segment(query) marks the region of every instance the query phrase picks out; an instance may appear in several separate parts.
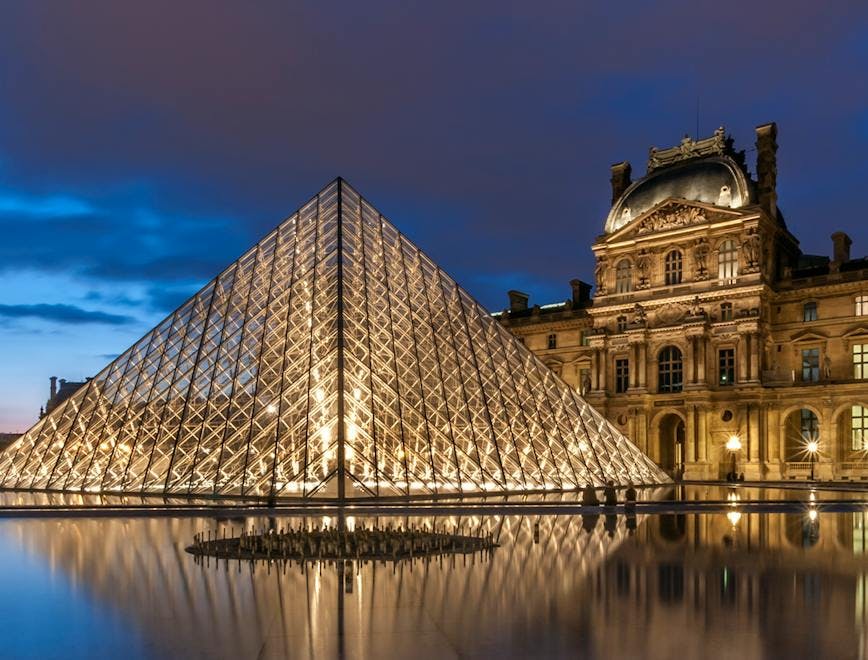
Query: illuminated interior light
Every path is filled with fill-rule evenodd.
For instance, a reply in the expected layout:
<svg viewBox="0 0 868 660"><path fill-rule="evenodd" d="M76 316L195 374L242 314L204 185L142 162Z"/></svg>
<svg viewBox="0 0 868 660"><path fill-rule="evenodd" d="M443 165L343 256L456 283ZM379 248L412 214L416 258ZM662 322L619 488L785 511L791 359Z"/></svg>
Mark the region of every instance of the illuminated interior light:
<svg viewBox="0 0 868 660"><path fill-rule="evenodd" d="M387 473L398 491L456 490L494 492L527 488L551 490L574 486L575 469L585 482L668 483L665 474L563 382L549 375L540 362L388 222L383 219L344 182L335 182L296 220L287 221L260 246L255 246L153 331L149 348L134 347L24 434L11 451L0 453L0 488L52 475L52 486L104 483L108 490L128 489L169 494L236 494L263 498L273 493L330 494L335 490L323 481L343 471L375 492ZM336 466L336 435L344 439L344 465ZM364 256L337 253L342 244L346 250L369 246ZM336 264L342 263L343 287L336 286ZM575 452L593 452L594 460L575 460ZM106 468L113 445L122 456ZM441 351L441 340L456 345L457 351ZM442 336L413 330L434 326ZM571 429L577 434L569 445L562 435ZM484 366L476 363L475 352L487 356ZM359 221L359 207L373 219ZM411 310L406 320L394 309ZM102 433L118 435L101 442ZM205 346L199 353L186 347Z"/></svg>

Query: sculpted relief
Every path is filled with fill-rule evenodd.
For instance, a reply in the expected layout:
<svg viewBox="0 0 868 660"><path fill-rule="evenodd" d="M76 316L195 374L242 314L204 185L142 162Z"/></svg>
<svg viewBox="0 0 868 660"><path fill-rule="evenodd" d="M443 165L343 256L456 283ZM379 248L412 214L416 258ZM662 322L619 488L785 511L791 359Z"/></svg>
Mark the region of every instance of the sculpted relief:
<svg viewBox="0 0 868 660"><path fill-rule="evenodd" d="M703 209L691 206L677 204L679 205L669 206L650 215L641 222L637 228L637 234L660 231L683 227L707 222L707 218Z"/></svg>
<svg viewBox="0 0 868 660"><path fill-rule="evenodd" d="M760 260L761 258L761 244L760 237L755 229L751 229L743 240L742 245L742 254L744 262L744 272L749 273L759 271L761 266Z"/></svg>

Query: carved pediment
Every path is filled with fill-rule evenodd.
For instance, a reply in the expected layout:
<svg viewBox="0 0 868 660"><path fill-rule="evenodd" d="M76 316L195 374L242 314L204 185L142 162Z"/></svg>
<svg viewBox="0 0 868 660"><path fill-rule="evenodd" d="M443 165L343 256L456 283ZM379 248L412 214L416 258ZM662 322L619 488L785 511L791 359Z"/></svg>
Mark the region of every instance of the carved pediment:
<svg viewBox="0 0 868 660"><path fill-rule="evenodd" d="M724 209L710 205L677 199L669 198L643 214L633 219L611 235L608 240L615 241L630 237L643 237L650 234L726 220L730 220L744 215L744 213L736 210Z"/></svg>
<svg viewBox="0 0 868 660"><path fill-rule="evenodd" d="M812 330L805 330L794 333L789 339L794 342L807 342L824 341L828 339L828 336L822 333Z"/></svg>
<svg viewBox="0 0 868 660"><path fill-rule="evenodd" d="M684 204L673 204L650 213L637 224L635 231L639 234L668 230L698 224L705 224L708 220L705 210L698 207Z"/></svg>
<svg viewBox="0 0 868 660"><path fill-rule="evenodd" d="M868 336L868 326L862 325L858 325L851 328L842 334L842 338L850 338L863 337Z"/></svg>

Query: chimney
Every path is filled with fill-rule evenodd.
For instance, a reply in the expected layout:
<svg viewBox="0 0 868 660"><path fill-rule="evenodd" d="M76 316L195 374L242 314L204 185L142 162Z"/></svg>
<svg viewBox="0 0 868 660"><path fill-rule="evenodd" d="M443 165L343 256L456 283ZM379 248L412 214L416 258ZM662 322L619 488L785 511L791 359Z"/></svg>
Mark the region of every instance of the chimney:
<svg viewBox="0 0 868 660"><path fill-rule="evenodd" d="M591 285L578 279L569 280L572 291L572 304L574 308L583 307L590 299Z"/></svg>
<svg viewBox="0 0 868 660"><path fill-rule="evenodd" d="M631 183L631 165L625 161L624 162L613 164L611 167L612 205L614 205L618 199L629 186Z"/></svg>
<svg viewBox="0 0 868 660"><path fill-rule="evenodd" d="M757 158L756 164L759 204L773 220L777 218L777 196L776 189L777 167L776 154L778 146L776 141L777 133L777 125L773 122L755 127L756 138Z"/></svg>
<svg viewBox="0 0 868 660"><path fill-rule="evenodd" d="M848 262L850 259L850 248L852 241L850 237L845 233L841 231L836 231L831 236L833 247L833 262L839 265Z"/></svg>
<svg viewBox="0 0 868 660"><path fill-rule="evenodd" d="M52 399L56 396L57 392L57 377L53 375L50 379L50 398Z"/></svg>
<svg viewBox="0 0 868 660"><path fill-rule="evenodd" d="M529 295L516 290L511 290L508 292L509 300L509 308L510 312L515 312L526 311L528 308Z"/></svg>

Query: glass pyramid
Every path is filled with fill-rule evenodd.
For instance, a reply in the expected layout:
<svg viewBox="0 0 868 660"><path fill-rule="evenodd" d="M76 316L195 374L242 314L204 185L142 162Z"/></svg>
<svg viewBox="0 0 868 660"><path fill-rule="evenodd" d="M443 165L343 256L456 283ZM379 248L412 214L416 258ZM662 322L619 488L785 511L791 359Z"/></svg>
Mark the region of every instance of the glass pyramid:
<svg viewBox="0 0 868 660"><path fill-rule="evenodd" d="M588 483L661 483L669 480L662 471L543 364L342 179L335 180L0 455L0 487L19 489L157 494L198 494L270 498L426 496L455 493L495 493L572 489Z"/></svg>

